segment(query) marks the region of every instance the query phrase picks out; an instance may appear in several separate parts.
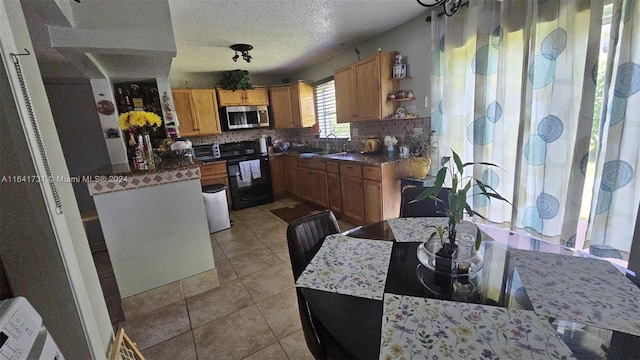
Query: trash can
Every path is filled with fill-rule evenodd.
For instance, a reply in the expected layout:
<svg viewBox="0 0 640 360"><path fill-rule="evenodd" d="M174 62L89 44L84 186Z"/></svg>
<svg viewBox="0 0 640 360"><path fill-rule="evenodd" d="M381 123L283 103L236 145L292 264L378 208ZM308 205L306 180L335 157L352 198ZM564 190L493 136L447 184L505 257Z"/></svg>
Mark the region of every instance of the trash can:
<svg viewBox="0 0 640 360"><path fill-rule="evenodd" d="M205 209L210 233L221 231L230 227L230 220L226 192L226 186L223 184L206 185L202 187Z"/></svg>

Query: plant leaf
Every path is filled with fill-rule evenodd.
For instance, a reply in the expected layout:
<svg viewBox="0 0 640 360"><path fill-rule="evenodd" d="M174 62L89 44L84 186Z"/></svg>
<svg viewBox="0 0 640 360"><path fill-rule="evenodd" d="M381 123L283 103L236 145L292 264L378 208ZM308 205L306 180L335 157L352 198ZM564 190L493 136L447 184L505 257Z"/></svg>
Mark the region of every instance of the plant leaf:
<svg viewBox="0 0 640 360"><path fill-rule="evenodd" d="M504 170L503 168L493 163L485 162L466 162L468 163L464 163L463 167L466 167L472 165L484 165L492 167L496 167L501 169Z"/></svg>
<svg viewBox="0 0 640 360"><path fill-rule="evenodd" d="M476 240L475 245L475 250L478 251L480 247L482 241L482 237L481 232L479 228L477 228Z"/></svg>
<svg viewBox="0 0 640 360"><path fill-rule="evenodd" d="M457 167L459 173L462 175L464 170L463 169L463 165L459 156L456 152L452 150L453 154L454 161Z"/></svg>
<svg viewBox="0 0 640 360"><path fill-rule="evenodd" d="M442 157L441 164L442 168L443 167L449 162L450 158L451 157L446 156L444 157Z"/></svg>

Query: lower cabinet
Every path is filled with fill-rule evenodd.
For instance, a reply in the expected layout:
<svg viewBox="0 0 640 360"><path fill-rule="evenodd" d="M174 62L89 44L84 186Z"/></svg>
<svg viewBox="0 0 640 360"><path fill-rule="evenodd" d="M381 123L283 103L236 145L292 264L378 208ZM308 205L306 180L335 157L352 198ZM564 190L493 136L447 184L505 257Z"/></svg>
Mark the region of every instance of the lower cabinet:
<svg viewBox="0 0 640 360"><path fill-rule="evenodd" d="M286 157L281 155L271 156L270 158L271 174L273 191L274 197L279 198L287 195L288 191L287 177L288 173L287 165L286 161Z"/></svg>
<svg viewBox="0 0 640 360"><path fill-rule="evenodd" d="M376 181L364 179L363 181L364 203L364 222L369 223L377 222L383 220L382 211L382 200L381 183Z"/></svg>
<svg viewBox="0 0 640 360"><path fill-rule="evenodd" d="M297 197L301 197L300 188L300 173L298 169L298 159L293 157L287 156L287 188L290 194Z"/></svg>
<svg viewBox="0 0 640 360"><path fill-rule="evenodd" d="M316 204L320 206L325 208L329 208L328 182L327 173L322 171L316 170L311 170L314 187L312 201Z"/></svg>
<svg viewBox="0 0 640 360"><path fill-rule="evenodd" d="M401 197L400 184L401 178L409 175L408 161L399 161L383 163L377 166L371 165L365 165L352 161L329 161L317 159L300 159L290 156L280 156L286 159L286 191L292 196L302 200L331 210L338 216L343 216L357 225L376 222L391 218L398 217ZM274 182L274 194L277 187Z"/></svg>
<svg viewBox="0 0 640 360"><path fill-rule="evenodd" d="M304 184L300 190L300 197L305 200L309 202L313 202L314 183L315 183L311 170L300 168L299 171L299 178L300 184Z"/></svg>
<svg viewBox="0 0 640 360"><path fill-rule="evenodd" d="M227 201L230 207L232 202L230 193L229 182L226 164L225 162L215 162L217 163L205 164L200 167L201 176L200 180L201 182L201 186L204 186L216 184L226 184L226 191Z"/></svg>
<svg viewBox="0 0 640 360"><path fill-rule="evenodd" d="M364 200L362 179L357 177L341 175L340 179L342 200L342 212L345 216L357 221L362 222L364 221Z"/></svg>
<svg viewBox="0 0 640 360"><path fill-rule="evenodd" d="M339 174L333 173L327 173L327 182L328 192L329 204L328 208L335 213L342 213L342 202L341 187L340 178Z"/></svg>

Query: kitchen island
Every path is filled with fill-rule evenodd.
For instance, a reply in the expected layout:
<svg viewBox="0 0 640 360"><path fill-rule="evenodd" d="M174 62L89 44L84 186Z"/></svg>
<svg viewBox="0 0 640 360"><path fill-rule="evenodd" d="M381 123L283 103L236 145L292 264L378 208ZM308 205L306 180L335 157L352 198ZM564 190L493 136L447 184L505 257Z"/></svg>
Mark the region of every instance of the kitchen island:
<svg viewBox="0 0 640 360"><path fill-rule="evenodd" d="M115 166L107 166L94 170L90 175L95 181L89 183L89 193L93 196L120 294L124 298L211 270L215 267L200 181L200 162L189 157L165 160L154 170L132 170Z"/></svg>

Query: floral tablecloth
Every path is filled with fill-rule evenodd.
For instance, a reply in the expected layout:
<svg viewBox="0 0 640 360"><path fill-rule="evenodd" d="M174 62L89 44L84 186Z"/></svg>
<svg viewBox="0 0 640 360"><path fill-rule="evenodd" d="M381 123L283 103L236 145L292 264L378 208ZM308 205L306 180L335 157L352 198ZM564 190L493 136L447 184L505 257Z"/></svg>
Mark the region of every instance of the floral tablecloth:
<svg viewBox="0 0 640 360"><path fill-rule="evenodd" d="M380 359L552 359L571 359L575 358L568 347L556 336L555 332L547 320L531 311L511 309L490 306L397 295L386 293L384 297Z"/></svg>
<svg viewBox="0 0 640 360"><path fill-rule="evenodd" d="M510 250L510 256L536 313L542 315L627 333L640 336L640 289L636 286L610 263L604 260L522 250Z"/></svg>
<svg viewBox="0 0 640 360"><path fill-rule="evenodd" d="M406 218L393 218L387 220L397 242L423 242L428 240L431 234L436 229L429 227L448 226L448 217L438 217L408 217ZM456 226L458 235L470 235L475 239L477 231L476 225L469 221L464 220L462 223ZM482 240L494 240L487 234L482 231ZM445 230L444 238L448 237L448 232Z"/></svg>
<svg viewBox="0 0 640 360"><path fill-rule="evenodd" d="M339 234L327 236L316 255L305 269L296 282L296 286L315 289L378 300L382 300L387 276L393 243L389 241L358 239Z"/></svg>

